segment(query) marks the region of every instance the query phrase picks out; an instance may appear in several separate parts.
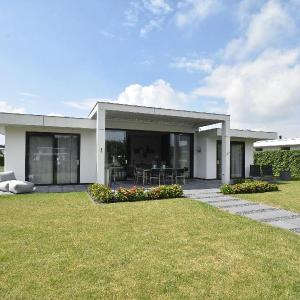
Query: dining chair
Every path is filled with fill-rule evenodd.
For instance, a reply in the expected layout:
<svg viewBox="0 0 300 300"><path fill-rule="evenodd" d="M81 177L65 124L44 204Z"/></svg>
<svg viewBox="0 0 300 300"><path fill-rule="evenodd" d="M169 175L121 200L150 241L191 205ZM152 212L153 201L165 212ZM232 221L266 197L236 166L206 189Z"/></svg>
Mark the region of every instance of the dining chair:
<svg viewBox="0 0 300 300"><path fill-rule="evenodd" d="M142 183L144 179L143 170L144 169L139 168L135 168L134 174L135 184L137 184L140 177L142 179Z"/></svg>
<svg viewBox="0 0 300 300"><path fill-rule="evenodd" d="M181 179L184 185L185 183L185 171L182 167L181 169L176 169L175 178L176 185L178 183L178 179Z"/></svg>
<svg viewBox="0 0 300 300"><path fill-rule="evenodd" d="M149 178L150 182L151 185L153 179L153 181L157 180L160 186L161 174L161 173L160 169L152 168L150 171L150 176Z"/></svg>
<svg viewBox="0 0 300 300"><path fill-rule="evenodd" d="M166 168L164 171L164 180L165 184L168 180L172 183L170 184L173 184L174 178L174 170L171 168Z"/></svg>

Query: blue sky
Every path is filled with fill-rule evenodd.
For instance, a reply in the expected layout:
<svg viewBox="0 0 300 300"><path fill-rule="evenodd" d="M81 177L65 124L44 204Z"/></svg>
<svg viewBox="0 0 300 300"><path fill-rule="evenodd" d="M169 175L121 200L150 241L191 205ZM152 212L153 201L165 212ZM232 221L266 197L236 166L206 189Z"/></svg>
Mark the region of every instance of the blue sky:
<svg viewBox="0 0 300 300"><path fill-rule="evenodd" d="M183 0L179 1L163 0L114 0L108 1L82 0L22 1L0 1L0 111L78 116L86 116L92 104L99 98L124 103L228 113L232 115L232 127L278 131L285 136L299 136L300 92L300 0L240 0Z"/></svg>

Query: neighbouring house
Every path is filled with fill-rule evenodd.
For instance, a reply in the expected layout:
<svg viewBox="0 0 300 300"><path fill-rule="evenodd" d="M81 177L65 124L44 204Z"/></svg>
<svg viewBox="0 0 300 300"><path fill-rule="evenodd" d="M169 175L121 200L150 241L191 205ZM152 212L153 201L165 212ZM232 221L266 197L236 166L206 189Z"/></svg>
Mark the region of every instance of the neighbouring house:
<svg viewBox="0 0 300 300"><path fill-rule="evenodd" d="M249 176L249 167L253 162L253 142L260 140L273 139L277 137L277 133L235 130L230 130L230 115L128 105L105 102L97 102L87 118L59 117L40 115L5 113L0 113L0 133L5 134L5 170L13 170L18 179L30 181L36 184L73 184L97 182L102 183L108 183L111 168L117 170L117 180L125 180L132 178L135 167L139 165L165 165L175 168L184 168L187 176L191 178L212 179L220 178L224 182L230 182L230 178L241 178ZM222 128L203 130L198 129L212 124L222 124Z"/></svg>
<svg viewBox="0 0 300 300"><path fill-rule="evenodd" d="M280 139L268 140L258 141L254 143L254 147L256 151L263 151L282 150L300 150L300 138L284 138L286 139L278 138Z"/></svg>

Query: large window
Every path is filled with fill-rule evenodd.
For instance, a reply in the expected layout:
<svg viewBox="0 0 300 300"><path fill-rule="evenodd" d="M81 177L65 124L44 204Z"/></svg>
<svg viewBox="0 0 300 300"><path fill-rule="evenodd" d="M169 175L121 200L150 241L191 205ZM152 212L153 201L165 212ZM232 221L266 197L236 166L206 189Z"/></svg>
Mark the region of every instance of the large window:
<svg viewBox="0 0 300 300"><path fill-rule="evenodd" d="M175 168L184 168L188 174L189 178L191 174L191 136L190 134L172 133L170 135L170 162L172 167Z"/></svg>
<svg viewBox="0 0 300 300"><path fill-rule="evenodd" d="M106 169L110 169L112 173L111 176L116 180L124 180L127 176L126 168L127 166L127 150L126 135L126 131L112 130L106 130L105 136L106 140L106 153L105 157L106 165Z"/></svg>
<svg viewBox="0 0 300 300"><path fill-rule="evenodd" d="M76 134L63 134L49 133L29 132L27 135L26 148L27 146L26 157L26 179L36 184L70 184L79 183L79 149L80 137Z"/></svg>

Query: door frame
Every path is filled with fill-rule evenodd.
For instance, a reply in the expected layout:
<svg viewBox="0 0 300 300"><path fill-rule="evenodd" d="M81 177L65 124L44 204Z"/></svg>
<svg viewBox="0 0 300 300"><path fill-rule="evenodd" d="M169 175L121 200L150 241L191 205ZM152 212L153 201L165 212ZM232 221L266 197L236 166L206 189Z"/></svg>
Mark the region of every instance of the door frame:
<svg viewBox="0 0 300 300"><path fill-rule="evenodd" d="M77 169L77 182L75 183L65 183L61 184L57 183L57 172L56 159L56 155L54 154L52 158L53 168L53 183L51 184L35 184L38 185L62 185L79 184L80 182L80 167L81 161L80 157L81 141L81 136L80 134L72 133L66 133L58 132L60 133L52 132L36 132L28 131L30 132L26 132L26 136L25 155L25 181L29 181L28 172L29 174L29 140L30 136L46 136L51 137L53 138L52 143L52 145L53 149L58 147L57 146L57 142L55 138L53 137L56 135L75 136L78 138L77 153L78 158Z"/></svg>
<svg viewBox="0 0 300 300"><path fill-rule="evenodd" d="M233 179L245 178L245 142L241 141L230 141L230 178ZM242 159L242 177L232 177L232 145L238 145L242 145L242 154L243 152ZM221 179L221 177L218 173L218 163L217 165L218 157L218 147L223 145L221 140L217 140L216 147L216 177L217 179ZM220 159L220 163L222 160L222 156Z"/></svg>

